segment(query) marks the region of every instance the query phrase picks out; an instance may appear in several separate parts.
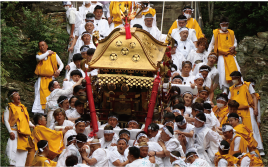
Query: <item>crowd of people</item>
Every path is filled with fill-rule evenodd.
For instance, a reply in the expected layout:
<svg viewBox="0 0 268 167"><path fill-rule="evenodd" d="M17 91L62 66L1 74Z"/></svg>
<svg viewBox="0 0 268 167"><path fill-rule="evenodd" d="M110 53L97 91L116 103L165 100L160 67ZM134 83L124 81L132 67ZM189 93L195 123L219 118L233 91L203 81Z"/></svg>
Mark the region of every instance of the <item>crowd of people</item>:
<svg viewBox="0 0 268 167"><path fill-rule="evenodd" d="M168 106L164 111L163 120L154 115L152 123L147 127L134 117L129 120L126 128L118 127L119 119L117 113L109 113L107 123L102 125L98 120L98 127L104 130L96 136L91 135L90 116L85 110L85 102L78 98L85 93L85 87L81 84L86 75L98 75L98 69L85 73L82 69L82 60L91 61L96 48L92 40L92 36L95 31L99 31L101 39L105 38L116 28L124 27L124 23L121 19L121 10L143 6L142 11L130 23L131 27L139 28L147 31L158 41L165 42L168 34L162 34L156 25L156 11L150 6L150 2L113 1L109 2L85 1L78 11L73 6L71 2L63 2L63 6L66 10L67 30L70 36L68 65L65 66L66 72L62 86L56 79L65 67L57 53L49 50L46 41L39 41L39 51L36 56L37 64L35 74L39 76L35 84L35 98L32 110L35 116L31 120L27 109L21 102L19 92L15 89L8 92L9 103L3 116L3 121L10 135L7 145L6 152L11 166L56 166L60 167L71 166L79 167L94 166L125 166L129 167L146 166L172 166L187 167L202 166L206 167L213 166L225 167L230 166L263 166L262 158L264 150L260 132L260 95L254 91L256 81L251 78L243 79L236 57L237 42L233 30L228 29L229 22L227 17L221 17L219 27L213 31L213 36L209 45L196 20L191 17L194 9L186 5L182 12L174 22L168 33L175 41L171 51L172 60L170 81L172 86L169 91L171 97ZM178 85L185 85L198 90L197 95L190 91L182 91ZM214 93L218 86L222 92L216 96L216 106L213 102ZM136 133L131 133L134 129Z"/></svg>

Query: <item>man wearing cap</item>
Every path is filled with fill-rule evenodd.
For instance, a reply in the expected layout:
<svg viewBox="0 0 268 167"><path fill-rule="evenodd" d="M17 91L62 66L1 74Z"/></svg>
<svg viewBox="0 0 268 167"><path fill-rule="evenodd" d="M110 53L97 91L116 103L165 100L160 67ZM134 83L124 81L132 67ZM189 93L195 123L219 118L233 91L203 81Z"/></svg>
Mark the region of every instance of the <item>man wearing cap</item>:
<svg viewBox="0 0 268 167"><path fill-rule="evenodd" d="M53 77L58 77L64 65L58 55L54 52L50 50L48 50L48 46L46 42L41 40L38 44L39 48L40 51L36 54L36 59L38 63L35 70L35 74L39 77L38 78L35 84L35 98L32 110L33 113L44 113L44 110L46 106L46 97L49 96L50 92L48 89L48 85L50 81L52 81ZM56 66L59 65L59 68Z"/></svg>
<svg viewBox="0 0 268 167"><path fill-rule="evenodd" d="M109 25L110 23L110 28L111 32L112 30L121 26L123 26L123 23L121 19L121 12L125 12L126 8L129 11L131 11L132 7L132 2L130 1L111 1L110 4L109 8L110 12L110 20L108 17Z"/></svg>
<svg viewBox="0 0 268 167"><path fill-rule="evenodd" d="M178 134L179 137L181 135L186 137L186 143L187 141L185 148L186 146L186 151L190 148L194 147L193 146L193 138L194 130L194 126L189 123L187 123L186 119L181 115L177 115L179 116L175 117L175 121L176 123L174 127L174 132Z"/></svg>
<svg viewBox="0 0 268 167"><path fill-rule="evenodd" d="M9 133L9 137L6 148L6 154L8 158L9 162L9 165L20 166L24 166L25 164L28 151L27 150L28 141L28 137L31 134L30 127L34 128L34 125L31 123L29 115L26 107L22 104L21 105L20 96L17 90L10 90L7 95L11 102L8 105L3 115L3 119L2 121L5 125Z"/></svg>
<svg viewBox="0 0 268 167"><path fill-rule="evenodd" d="M218 148L221 138L218 133L215 132L205 126L206 118L205 114L202 111L195 116L194 125L195 125L194 132L193 141L194 139L194 149L195 147L200 158L204 159L212 165L214 161L215 153L219 152L218 151Z"/></svg>
<svg viewBox="0 0 268 167"><path fill-rule="evenodd" d="M208 52L209 54L214 48L214 52L217 53L218 57L218 61L219 79L220 88L226 93L227 93L227 89L232 85L231 83L232 79L229 75L234 71L240 71L240 68L236 60L235 56L236 52L235 49L237 46L237 41L234 34L234 30L228 29L229 23L229 22L228 18L224 17L223 16L220 20L220 25L221 29L217 29L213 30L213 36L209 45Z"/></svg>
<svg viewBox="0 0 268 167"><path fill-rule="evenodd" d="M177 22L179 26L179 27L176 28L172 30L171 37L175 39L176 41L180 41L180 28L185 27L187 23L187 19L184 15L180 15L177 20ZM189 28L189 32L188 39L192 41L195 45L196 46L197 46L196 42L197 44L196 31L193 29Z"/></svg>
<svg viewBox="0 0 268 167"><path fill-rule="evenodd" d="M100 37L101 39L107 37L110 33L109 24L107 20L106 19L102 19L103 13L103 7L99 5L98 5L94 8L94 12L93 12L95 16L94 21L94 27L95 27L94 31L99 31Z"/></svg>
<svg viewBox="0 0 268 167"><path fill-rule="evenodd" d="M113 148L111 146L114 144L116 144L118 139L118 135L114 133L113 128L111 125L106 125L104 128L104 137L100 138L101 148L107 149L110 150Z"/></svg>
<svg viewBox="0 0 268 167"><path fill-rule="evenodd" d="M109 160L108 153L105 149L101 148L101 143L100 145L99 139L93 139L90 143L90 153L88 156L86 151L82 151L82 156L84 160L85 160L87 164L93 167L108 166L109 162L107 161Z"/></svg>
<svg viewBox="0 0 268 167"><path fill-rule="evenodd" d="M165 154L164 159L163 157L164 165L165 166L171 166L170 159L170 152L174 151L176 150L180 152L183 157L184 155L184 153L181 145L179 141L175 138L173 136L174 133L172 127L168 126L164 126L160 137L158 141L159 145L162 147Z"/></svg>
<svg viewBox="0 0 268 167"><path fill-rule="evenodd" d="M129 163L129 161L127 157L127 155L125 155L125 150L128 149L128 143L126 139L122 138L121 138L119 139L118 139L116 143L117 143L117 148L114 150L109 152L109 166L111 167L120 166L124 166Z"/></svg>
<svg viewBox="0 0 268 167"><path fill-rule="evenodd" d="M200 27L197 21L193 18L191 18L191 15L194 10L195 9L193 9L189 6L185 6L183 10L183 14L186 18L187 19L187 23L186 27L190 28L191 29L195 29L196 33L197 40L198 39L202 37L204 37L204 36ZM170 29L169 30L168 34L171 34L173 29L178 28L180 28L180 25L178 25L178 20L175 20L172 25Z"/></svg>
<svg viewBox="0 0 268 167"><path fill-rule="evenodd" d="M237 158L233 157L233 155L228 154L230 147L229 143L227 141L223 140L221 142L218 150L220 155L219 154L216 158L215 156L215 166L218 167L222 167L235 166L238 160Z"/></svg>
<svg viewBox="0 0 268 167"><path fill-rule="evenodd" d="M142 26L144 30L145 30L151 34L154 38L160 41L161 39L161 32L157 27L153 25L153 15L149 13L145 15L144 22L144 26Z"/></svg>
<svg viewBox="0 0 268 167"><path fill-rule="evenodd" d="M263 147L259 129L256 118L258 115L258 106L257 99L255 95L255 91L250 82L242 82L242 76L240 72L239 71L235 71L230 74L230 75L234 84L234 85L229 88L230 92L229 91L228 99L232 100L236 100L239 104L239 109L238 107L237 113L242 119L244 125L248 128L253 131L254 138L255 138L258 143L258 148L262 153Z"/></svg>
<svg viewBox="0 0 268 167"><path fill-rule="evenodd" d="M186 162L190 164L190 165L187 166L190 167L201 167L199 166L205 167L209 167L214 166L210 164L210 163L203 159L199 158L199 156L195 148L193 148L189 149L186 153Z"/></svg>
<svg viewBox="0 0 268 167"><path fill-rule="evenodd" d="M176 52L180 52L184 57L187 61L188 58L188 55L192 49L195 49L195 47L194 43L190 40L188 38L189 33L189 29L185 27L181 27L183 28L180 28L179 32L180 36L180 40L176 41L178 42L178 44Z"/></svg>
<svg viewBox="0 0 268 167"><path fill-rule="evenodd" d="M236 153L244 153L248 152L248 142L240 135L235 133L232 126L229 124L224 124L222 127L222 131L224 136L226 140L230 145L229 154L232 155Z"/></svg>

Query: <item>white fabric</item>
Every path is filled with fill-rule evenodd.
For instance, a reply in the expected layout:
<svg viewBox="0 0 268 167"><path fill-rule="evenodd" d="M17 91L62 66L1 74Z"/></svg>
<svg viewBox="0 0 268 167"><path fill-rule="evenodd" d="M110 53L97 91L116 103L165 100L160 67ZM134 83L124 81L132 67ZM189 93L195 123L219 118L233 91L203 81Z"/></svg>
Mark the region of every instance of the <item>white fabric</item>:
<svg viewBox="0 0 268 167"><path fill-rule="evenodd" d="M108 159L109 161L108 156L108 154L106 150L102 148L98 148L98 149L94 151L92 155L89 157L90 159L95 158L97 161L97 163L93 165L90 166L94 167L101 167L108 166L109 164Z"/></svg>
<svg viewBox="0 0 268 167"><path fill-rule="evenodd" d="M147 142L147 143L149 147L149 151L148 149L149 153L151 151L159 152L163 151L163 148L156 142ZM163 167L164 166L163 159L161 157L155 156L155 165L156 163L159 167Z"/></svg>
<svg viewBox="0 0 268 167"><path fill-rule="evenodd" d="M110 150L111 146L111 144L117 144L118 136L115 134L114 133L112 140L108 142L106 142L104 137L100 138L101 148L107 149Z"/></svg>
<svg viewBox="0 0 268 167"><path fill-rule="evenodd" d="M126 167L140 167L144 166L149 167L153 167L153 165L149 160L143 159L137 159L135 160L131 163L127 164Z"/></svg>
<svg viewBox="0 0 268 167"><path fill-rule="evenodd" d="M171 35L172 39L173 37L177 42L181 40L180 33L180 27L173 29ZM189 29L188 34L188 38L186 39L193 41L191 42L196 42L198 41L196 36L196 32L195 29Z"/></svg>
<svg viewBox="0 0 268 167"><path fill-rule="evenodd" d="M181 129L177 127L179 126L175 125L174 127L174 131L178 130L182 132L190 133L192 130L193 132L195 127L192 125L188 123L187 124L185 129ZM190 148L194 147L193 146L193 142L194 144L193 138L187 137L185 135L187 143L186 146L186 151ZM176 135L176 139L178 135L176 133L175 137Z"/></svg>
<svg viewBox="0 0 268 167"><path fill-rule="evenodd" d="M113 161L114 162L118 160L122 163L128 160L127 155L126 157L123 153L123 155L118 152L117 149L113 151L110 151L109 154L109 167L116 167L113 165Z"/></svg>
<svg viewBox="0 0 268 167"><path fill-rule="evenodd" d="M69 130L65 133L63 141L64 141L64 143L65 147L66 147L68 143L67 140L68 137L73 135L77 135L77 133L75 129L70 129L72 130ZM88 134L91 132L90 127L86 127L84 132L82 133L85 134L88 138ZM89 142L91 139L88 139Z"/></svg>
<svg viewBox="0 0 268 167"><path fill-rule="evenodd" d="M257 149L258 148L260 150L264 150L263 144L262 141L261 136L257 122L255 118L253 107L252 109L250 106L249 111L250 111L251 123L253 131L253 136L258 143Z"/></svg>
<svg viewBox="0 0 268 167"><path fill-rule="evenodd" d="M208 75L205 80L204 78L204 82L202 86L207 86L210 90L211 88L211 86L212 80Z"/></svg>
<svg viewBox="0 0 268 167"><path fill-rule="evenodd" d="M145 20L144 22L145 16L146 15L142 15L142 17L140 18L136 18L136 17L132 20L131 20L130 24L133 28L133 25L138 24L143 25L141 26L145 25ZM152 25L155 26L157 26L156 17L156 13L153 17L153 21ZM149 11L149 7L150 8L152 8L148 6L148 9L143 10L143 11L140 13Z"/></svg>
<svg viewBox="0 0 268 167"><path fill-rule="evenodd" d="M188 116L185 114L188 114L190 116L192 112L192 108L190 107L185 106L185 111L183 116Z"/></svg>
<svg viewBox="0 0 268 167"><path fill-rule="evenodd" d="M144 25L143 28L145 30L150 33L153 37L159 41L160 41L161 37L162 32L161 34L161 32L156 26L148 27ZM162 42L164 42L163 40Z"/></svg>
<svg viewBox="0 0 268 167"><path fill-rule="evenodd" d="M164 142L165 144L166 150L170 152L175 151L179 151L182 157L184 157L185 156L179 141L175 138L170 138L169 140ZM171 166L170 159L170 157L165 157L163 158L164 166Z"/></svg>
<svg viewBox="0 0 268 167"><path fill-rule="evenodd" d="M72 8L74 7L70 8L66 11L66 16L67 24L66 28L67 26L67 31L70 36L71 28L71 24L75 24L76 20L75 21L76 17L76 11L77 13L76 8Z"/></svg>
<svg viewBox="0 0 268 167"><path fill-rule="evenodd" d="M73 110L70 114L69 112L67 116L67 113L66 116L68 119L72 118L76 118L77 119L81 117L81 115L76 111L78 110L74 109ZM67 109L67 111L68 111L68 110Z"/></svg>
<svg viewBox="0 0 268 167"><path fill-rule="evenodd" d="M189 77L183 77L184 81L183 82L184 85L189 85L194 84L194 82L195 76L191 75L187 76Z"/></svg>
<svg viewBox="0 0 268 167"><path fill-rule="evenodd" d="M69 118L69 117L71 114L72 113L75 111L76 111L76 109L71 107L69 108L71 109L66 110L65 113L67 118Z"/></svg>
<svg viewBox="0 0 268 167"><path fill-rule="evenodd" d="M194 148L196 148L196 149L200 159L201 158L205 160L211 164L212 166L215 157L215 153L219 152L218 151L218 147L220 143L221 139L222 140L218 133L215 132L208 128L204 126L203 127L197 128L194 129L194 134L193 138L194 142Z"/></svg>
<svg viewBox="0 0 268 167"><path fill-rule="evenodd" d="M220 159L218 163L218 167L227 167L228 165L228 161L222 158L223 159Z"/></svg>
<svg viewBox="0 0 268 167"><path fill-rule="evenodd" d="M79 12L81 16L82 22L83 23L85 23L86 15L88 13L93 13L94 12L94 8L98 5L103 6L101 3L97 2L96 4L91 3L90 7L87 8L85 5L80 6L79 8Z"/></svg>
<svg viewBox="0 0 268 167"><path fill-rule="evenodd" d="M102 35L105 37L109 35L110 34L110 30L108 22L106 19L102 19L98 20L95 19L94 22L94 31L97 31L98 30L101 36Z"/></svg>
<svg viewBox="0 0 268 167"><path fill-rule="evenodd" d="M34 88L35 86L35 98L34 103L32 108L32 112L35 113L44 113L44 112L40 103L40 91L41 77L38 77L37 81L36 82ZM41 55L36 55L36 59L38 63L40 61L42 60L46 61L47 59L48 54L49 56L48 50L47 52ZM61 71L62 71L62 70L64 66L64 65L58 55L56 53L56 57L57 63L59 66L58 70Z"/></svg>
<svg viewBox="0 0 268 167"><path fill-rule="evenodd" d="M193 66L195 63L195 61L200 60L204 62L202 63L207 63L208 59L207 60L208 53L209 52L205 51L202 53L197 53L197 50L193 49L193 51L192 49L188 55L187 60L188 62L189 60L192 64Z"/></svg>
<svg viewBox="0 0 268 167"><path fill-rule="evenodd" d="M245 156L241 161L241 167L249 167L250 165L251 160L250 159L248 156Z"/></svg>
<svg viewBox="0 0 268 167"><path fill-rule="evenodd" d="M85 73L80 67L79 69L75 67L76 68L72 68L71 70L71 67L68 73L67 72L67 77L66 77L68 80L69 82L71 80L70 75L73 70L78 70L82 73L82 77L85 78Z"/></svg>
<svg viewBox="0 0 268 167"><path fill-rule="evenodd" d="M74 126L74 123L73 122L68 120L64 120L63 124L62 125L58 125L58 122L53 123L49 128L52 130L55 130L55 126L65 126L63 127L70 126Z"/></svg>
<svg viewBox="0 0 268 167"><path fill-rule="evenodd" d="M180 52L185 58L186 59L188 59L188 55L192 49L196 49L194 43L188 39L184 40L186 41L182 41L180 40L176 42L178 42L178 46L177 47L176 52Z"/></svg>
<svg viewBox="0 0 268 167"><path fill-rule="evenodd" d="M72 144L68 146L67 145L66 149L63 150L58 159L56 167L66 167L65 162L67 157L71 155L74 155L78 157L78 163L82 163L82 158L80 153L78 149Z"/></svg>
<svg viewBox="0 0 268 167"><path fill-rule="evenodd" d="M27 150L17 150L17 141L18 135L17 131L11 130L15 135L15 139L13 140L12 141L9 137L8 140L6 148L6 154L8 158L10 165L19 166L24 166L24 164L25 164L28 152Z"/></svg>
<svg viewBox="0 0 268 167"><path fill-rule="evenodd" d="M197 158L193 163L188 166L189 167L211 167L211 165L210 165L208 161L207 163L207 161L200 158ZM214 166L213 164L212 166Z"/></svg>
<svg viewBox="0 0 268 167"><path fill-rule="evenodd" d="M158 140L161 134L161 131L158 131L157 135L155 137L149 138L149 142L158 142Z"/></svg>
<svg viewBox="0 0 268 167"><path fill-rule="evenodd" d="M219 74L218 70L214 65L212 68L211 66L211 70L208 74L208 77L210 77L214 83L218 83L219 81ZM193 75L195 75L199 73L199 69L202 65L206 65L208 64L204 62L202 63L197 64L193 72Z"/></svg>
<svg viewBox="0 0 268 167"><path fill-rule="evenodd" d="M181 74L182 64L183 61L186 61L185 57L179 52L176 50L176 53L171 55L172 56L173 64L175 64L177 67L177 71L180 75Z"/></svg>

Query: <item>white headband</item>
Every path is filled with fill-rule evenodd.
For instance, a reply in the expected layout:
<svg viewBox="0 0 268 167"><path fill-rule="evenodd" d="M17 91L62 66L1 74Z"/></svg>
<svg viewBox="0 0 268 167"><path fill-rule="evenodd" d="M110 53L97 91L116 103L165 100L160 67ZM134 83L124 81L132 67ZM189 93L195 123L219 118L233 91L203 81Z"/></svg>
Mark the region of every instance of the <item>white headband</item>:
<svg viewBox="0 0 268 167"><path fill-rule="evenodd" d="M108 120L111 118L116 118L118 122L118 118L115 116L110 116L109 118L108 116Z"/></svg>
<svg viewBox="0 0 268 167"><path fill-rule="evenodd" d="M78 140L76 139L77 142L86 143L80 140Z"/></svg>
<svg viewBox="0 0 268 167"><path fill-rule="evenodd" d="M83 33L82 36L86 35L87 34L91 36L91 34L89 33Z"/></svg>
<svg viewBox="0 0 268 167"><path fill-rule="evenodd" d="M199 71L201 72L206 71L210 72L209 71L208 69L201 69Z"/></svg>
<svg viewBox="0 0 268 167"><path fill-rule="evenodd" d="M172 113L176 112L177 113L181 114L181 111L179 109L176 109L172 110Z"/></svg>
<svg viewBox="0 0 268 167"><path fill-rule="evenodd" d="M173 66L171 69L171 71L175 71L176 70Z"/></svg>
<svg viewBox="0 0 268 167"><path fill-rule="evenodd" d="M70 142L74 140L76 140L76 137L73 137L72 139L67 142Z"/></svg>
<svg viewBox="0 0 268 167"><path fill-rule="evenodd" d="M229 22L221 22L223 23L219 23L222 24L229 24Z"/></svg>
<svg viewBox="0 0 268 167"><path fill-rule="evenodd" d="M175 124L173 123L175 122L169 121L167 122L163 125L167 125L169 123Z"/></svg>
<svg viewBox="0 0 268 167"><path fill-rule="evenodd" d="M134 120L130 120L128 123L128 124L132 122L136 123L137 125L138 123L138 122Z"/></svg>
<svg viewBox="0 0 268 167"><path fill-rule="evenodd" d="M82 120L78 121L76 124L75 122L75 127L78 123L82 122L85 123L85 121Z"/></svg>
<svg viewBox="0 0 268 167"><path fill-rule="evenodd" d="M90 143L90 145L97 144L102 144L99 142L95 142L97 143Z"/></svg>
<svg viewBox="0 0 268 167"><path fill-rule="evenodd" d="M187 159L186 157L187 160L191 157L195 155L196 155L198 154L194 154L190 155Z"/></svg>
<svg viewBox="0 0 268 167"><path fill-rule="evenodd" d="M40 152L41 152L45 151L43 150L46 146L47 148L48 143L47 141L47 143L44 147L40 148L39 147Z"/></svg>
<svg viewBox="0 0 268 167"><path fill-rule="evenodd" d="M229 150L231 148L225 149L224 147L226 146L223 145L221 145L219 146L221 150Z"/></svg>
<svg viewBox="0 0 268 167"><path fill-rule="evenodd" d="M222 128L222 132L227 132L233 130L233 127L230 125L223 125Z"/></svg>
<svg viewBox="0 0 268 167"><path fill-rule="evenodd" d="M64 101L69 99L67 98L64 99L57 104L60 104Z"/></svg>
<svg viewBox="0 0 268 167"><path fill-rule="evenodd" d="M149 146L147 145L143 145L145 146L138 146L139 148L144 147L148 147L149 149Z"/></svg>
<svg viewBox="0 0 268 167"><path fill-rule="evenodd" d="M143 136L147 138L148 138L146 134L142 133L140 133L137 137L136 139L139 140L139 138Z"/></svg>
<svg viewBox="0 0 268 167"><path fill-rule="evenodd" d="M153 18L155 17L149 16L146 17L145 15L145 19L149 18Z"/></svg>
<svg viewBox="0 0 268 167"><path fill-rule="evenodd" d="M104 130L104 134L111 134L115 132L112 130Z"/></svg>
<svg viewBox="0 0 268 167"><path fill-rule="evenodd" d="M186 8L187 9L183 9L183 13L184 12L187 10L191 10L193 13L194 9Z"/></svg>
<svg viewBox="0 0 268 167"><path fill-rule="evenodd" d="M80 50L81 54L83 52L88 52L86 51L90 48L86 47L83 47L81 51Z"/></svg>
<svg viewBox="0 0 268 167"><path fill-rule="evenodd" d="M195 118L196 120L203 123L205 122L201 120L196 117Z"/></svg>
<svg viewBox="0 0 268 167"><path fill-rule="evenodd" d="M208 90L204 89L202 90L198 91L200 92L208 92Z"/></svg>
<svg viewBox="0 0 268 167"><path fill-rule="evenodd" d="M221 100L227 102L225 98L221 97L220 97L215 100Z"/></svg>
<svg viewBox="0 0 268 167"><path fill-rule="evenodd" d="M170 135L168 136L172 138L173 136L169 130L165 127L163 127L164 132L168 135Z"/></svg>
<svg viewBox="0 0 268 167"><path fill-rule="evenodd" d="M125 141L126 145L128 145L127 140L123 138L121 138L117 140L117 143L121 140Z"/></svg>
<svg viewBox="0 0 268 167"><path fill-rule="evenodd" d="M183 28L180 28L179 32L185 31L189 31L189 29L185 27L181 27Z"/></svg>
<svg viewBox="0 0 268 167"><path fill-rule="evenodd" d="M192 92L187 91L183 93L182 96L184 96L186 94L191 94L189 95L193 96Z"/></svg>
<svg viewBox="0 0 268 167"><path fill-rule="evenodd" d="M185 117L182 121L178 122L176 122L177 125L182 126L185 124L186 124L186 122Z"/></svg>
<svg viewBox="0 0 268 167"><path fill-rule="evenodd" d="M14 95L14 94L19 92L15 91L10 95L10 97Z"/></svg>
<svg viewBox="0 0 268 167"><path fill-rule="evenodd" d="M200 110L196 108L192 108L192 109L200 112L205 112L202 110Z"/></svg>
<svg viewBox="0 0 268 167"><path fill-rule="evenodd" d="M211 55L208 55L209 58L211 56L217 58L217 56L213 54L209 54Z"/></svg>
<svg viewBox="0 0 268 167"><path fill-rule="evenodd" d="M178 19L178 21L187 21L187 19Z"/></svg>
<svg viewBox="0 0 268 167"><path fill-rule="evenodd" d="M181 159L181 158L174 155L175 154L170 153L170 156L174 157L176 159Z"/></svg>
<svg viewBox="0 0 268 167"><path fill-rule="evenodd" d="M174 81L176 79L178 79L182 81L184 81L180 78L175 78L175 77L171 80Z"/></svg>
<svg viewBox="0 0 268 167"><path fill-rule="evenodd" d="M195 77L194 81L195 80L196 80L200 78L202 78L204 81L204 76L203 78L202 74L198 73Z"/></svg>

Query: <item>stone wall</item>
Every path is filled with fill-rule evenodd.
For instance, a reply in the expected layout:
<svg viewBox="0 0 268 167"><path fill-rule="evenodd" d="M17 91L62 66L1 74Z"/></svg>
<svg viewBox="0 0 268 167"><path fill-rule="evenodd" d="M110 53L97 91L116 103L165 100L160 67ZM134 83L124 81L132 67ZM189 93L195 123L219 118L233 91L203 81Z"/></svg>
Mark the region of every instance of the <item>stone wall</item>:
<svg viewBox="0 0 268 167"><path fill-rule="evenodd" d="M251 78L255 79L257 83L255 87L255 90L260 93L261 99L261 110L262 112L266 110L268 106L268 55L268 31L266 32L260 32L255 36L251 37L247 36L239 43L237 49L236 48L237 53L236 58L240 66L242 74L244 78L244 79Z"/></svg>

